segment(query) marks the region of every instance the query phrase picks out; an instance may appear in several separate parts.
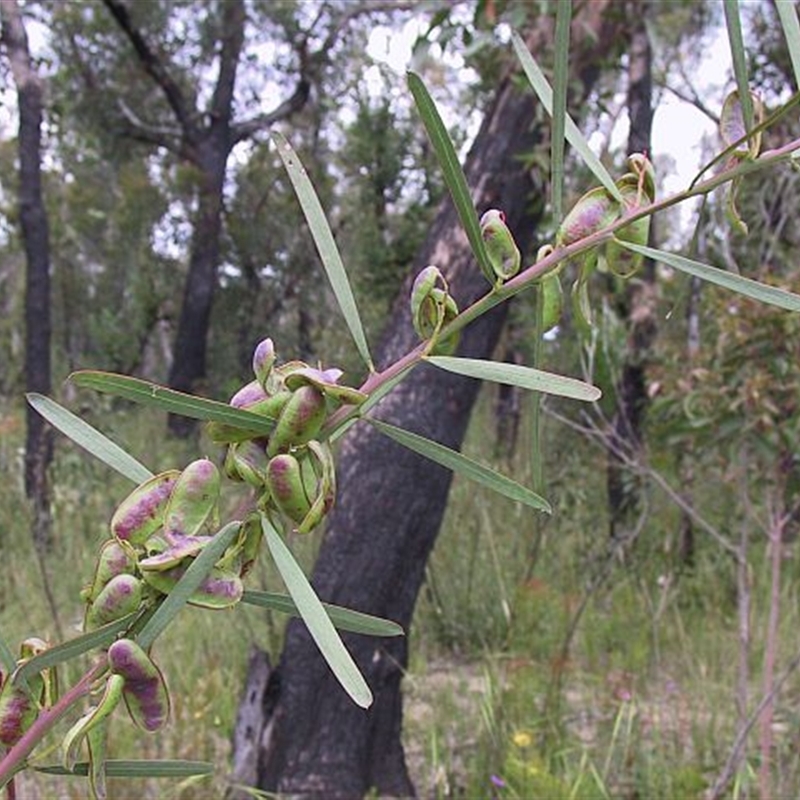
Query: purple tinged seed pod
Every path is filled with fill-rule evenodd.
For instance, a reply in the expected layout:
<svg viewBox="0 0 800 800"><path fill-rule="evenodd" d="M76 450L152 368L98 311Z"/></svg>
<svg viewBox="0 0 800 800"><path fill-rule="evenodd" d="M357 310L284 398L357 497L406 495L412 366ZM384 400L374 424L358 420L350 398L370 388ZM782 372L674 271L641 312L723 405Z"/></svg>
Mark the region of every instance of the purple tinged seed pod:
<svg viewBox="0 0 800 800"><path fill-rule="evenodd" d="M112 538L106 541L101 547L97 562L94 576L85 599L94 600L106 584L114 577L121 574L134 574L136 565L136 558L129 546L121 541Z"/></svg>
<svg viewBox="0 0 800 800"><path fill-rule="evenodd" d="M0 743L7 747L11 747L18 742L25 732L37 718L39 711L35 701L21 687L13 685L13 679L9 678L6 682L0 695Z"/></svg>
<svg viewBox="0 0 800 800"><path fill-rule="evenodd" d="M128 574L120 574L110 580L87 609L84 624L84 630L88 631L118 619L137 610L142 602L142 582L135 576Z"/></svg>
<svg viewBox="0 0 800 800"><path fill-rule="evenodd" d="M293 370L285 376L284 381L287 388L292 391L304 385L314 386L326 396L347 404L358 405L366 401L368 395L352 387L339 385L338 382L344 373L339 368L329 368L325 370L307 366L301 366Z"/></svg>
<svg viewBox="0 0 800 800"><path fill-rule="evenodd" d="M583 239L599 231L613 223L619 215L620 210L618 201L612 197L604 187L597 187L584 194L564 219L558 230L556 241L557 246L567 246Z"/></svg>
<svg viewBox="0 0 800 800"><path fill-rule="evenodd" d="M130 715L135 724L149 732L159 730L168 719L170 707L169 694L161 672L146 652L132 639L119 639L110 646L107 654L109 666L113 673L121 675L124 679L123 696Z"/></svg>
<svg viewBox="0 0 800 800"><path fill-rule="evenodd" d="M292 454L280 454L270 460L267 470L267 485L273 502L277 509L296 524L300 524L309 512L311 508L311 502L307 495L304 486L301 468L297 459Z"/></svg>
<svg viewBox="0 0 800 800"><path fill-rule="evenodd" d="M267 399L268 395L262 385L256 379L240 388L229 401L229 405L235 408L244 409L248 409L255 404Z"/></svg>
<svg viewBox="0 0 800 800"><path fill-rule="evenodd" d="M212 609L219 609L236 605L241 599L244 589L240 576L235 571L214 567L201 583L197 590L191 595L187 602L192 605ZM181 564L168 570L162 571L152 571L144 574L144 579L146 583L161 594L168 595L186 571L188 564Z"/></svg>
<svg viewBox="0 0 800 800"><path fill-rule="evenodd" d="M166 508L164 519L164 534L167 539L178 536L190 536L196 534L208 520L217 507L221 481L219 471L213 462L208 459L199 459L189 464L182 472L175 485Z"/></svg>
<svg viewBox="0 0 800 800"><path fill-rule="evenodd" d="M178 470L170 470L155 476L137 487L118 507L111 520L111 531L116 538L136 546L141 546L163 524L165 511L171 494L180 474Z"/></svg>
<svg viewBox="0 0 800 800"><path fill-rule="evenodd" d="M267 455L272 456L304 444L315 438L325 421L327 414L325 395L314 386L304 385L295 390L283 410L273 433L268 441Z"/></svg>
<svg viewBox="0 0 800 800"><path fill-rule="evenodd" d="M266 338L259 343L254 351L252 364L254 373L259 384L266 389L268 379L276 360L276 356L274 344L271 338Z"/></svg>
<svg viewBox="0 0 800 800"><path fill-rule="evenodd" d="M139 566L142 572L153 571L163 571L178 565L184 558L196 555L211 541L213 537L207 536L174 536L171 544L163 551L139 561Z"/></svg>

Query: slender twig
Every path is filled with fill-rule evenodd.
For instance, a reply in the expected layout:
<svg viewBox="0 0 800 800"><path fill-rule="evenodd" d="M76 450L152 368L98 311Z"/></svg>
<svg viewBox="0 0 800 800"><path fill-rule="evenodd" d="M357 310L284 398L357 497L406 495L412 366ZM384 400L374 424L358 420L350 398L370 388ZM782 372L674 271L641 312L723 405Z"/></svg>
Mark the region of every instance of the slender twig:
<svg viewBox="0 0 800 800"><path fill-rule="evenodd" d="M765 708L770 705L787 680L800 666L800 650L798 650L781 675L774 683L769 694L764 695L746 722L740 729L731 747L731 751L721 773L707 796L707 800L718 800L726 789L736 771L740 759L739 755L752 729L759 719Z"/></svg>
<svg viewBox="0 0 800 800"><path fill-rule="evenodd" d="M73 706L90 692L94 683L107 668L106 659L101 659L91 668L84 675L73 687L63 694L55 704L41 711L31 726L14 746L8 750L0 762L0 787L5 786L19 770L24 767L28 756L45 736L66 713Z"/></svg>

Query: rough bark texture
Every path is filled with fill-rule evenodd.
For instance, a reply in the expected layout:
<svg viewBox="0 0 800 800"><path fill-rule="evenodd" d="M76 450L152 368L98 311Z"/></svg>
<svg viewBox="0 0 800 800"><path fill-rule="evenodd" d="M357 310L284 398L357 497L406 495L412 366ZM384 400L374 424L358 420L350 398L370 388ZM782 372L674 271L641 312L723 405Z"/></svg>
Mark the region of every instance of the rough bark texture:
<svg viewBox="0 0 800 800"><path fill-rule="evenodd" d="M41 165L42 83L32 63L22 17L16 0L0 0L0 17L2 21L2 36L17 89L19 120L19 212L26 257L25 330L25 370L27 391L49 394L51 389L51 367L50 344L51 334L49 237L48 222L42 194ZM52 458L52 437L50 429L40 415L28 406L25 457L25 490L33 505L33 538L40 552L49 546L51 537L50 494L47 471Z"/></svg>
<svg viewBox="0 0 800 800"><path fill-rule="evenodd" d="M356 707L338 686L301 623L289 625L283 656L265 691L262 748L258 768L258 787L292 797L361 798L373 786L381 796L414 796L414 789L406 768L401 739L402 715L401 680L409 658L406 638L382 640L346 635L345 639L376 697L368 712ZM364 423L349 433L338 456L339 493L312 579L322 599L393 619L408 629L427 560L440 527L452 474L383 438ZM503 208L522 248L530 244L537 221L531 213L532 176L519 168L518 154L531 148L537 137L534 100L503 79L469 156L466 171L479 212L490 206ZM420 366L383 401L377 412L382 419L459 449L479 383ZM449 204L442 208L418 257L414 271L432 262L444 270L461 306L485 292L487 285L471 256L463 233ZM604 15L606 3L596 2L584 6L573 30L576 71L588 89L596 75L598 63L612 51L614 25ZM506 315L503 305L465 330L459 353L471 357L491 357ZM396 304L378 360L381 366L390 364L417 344L408 319L406 291ZM527 38L530 48L539 53L553 40L550 24L543 24Z"/></svg>

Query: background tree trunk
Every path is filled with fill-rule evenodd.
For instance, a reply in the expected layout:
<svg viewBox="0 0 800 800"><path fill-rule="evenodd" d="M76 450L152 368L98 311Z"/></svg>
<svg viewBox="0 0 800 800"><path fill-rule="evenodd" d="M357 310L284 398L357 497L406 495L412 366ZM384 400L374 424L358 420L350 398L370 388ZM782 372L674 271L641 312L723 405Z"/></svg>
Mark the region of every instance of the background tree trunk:
<svg viewBox="0 0 800 800"><path fill-rule="evenodd" d="M628 329L627 349L616 394L617 404L611 425L607 470L610 536L620 536L619 530L637 501L638 491L623 456L635 454L640 448L643 417L647 403L646 367L657 332L655 313L656 284L655 265L649 259L644 262L640 275L626 282L621 307ZM650 153L653 114L652 101L652 52L646 24L649 0L630 0L627 4L630 29L627 103L630 125L627 153ZM650 244L654 239L655 219L651 219Z"/></svg>
<svg viewBox="0 0 800 800"><path fill-rule="evenodd" d="M290 623L281 662L270 676L263 694L262 746L257 771L259 788L303 797L360 798L373 786L384 796L413 796L401 741L402 713L401 682L408 660L407 638L381 640L347 635L346 641L375 694L375 703L367 712L355 706L336 683L302 624ZM313 575L314 586L324 600L393 619L408 628L428 557L441 524L452 474L394 444L363 423L347 435L338 457L339 492ZM468 158L466 172L479 211L494 206L504 209L522 251L530 247L538 219L531 214L532 175L520 168L519 154L532 148L540 134L534 123L536 104L531 95L518 90L509 75L501 83ZM379 405L378 417L456 449L460 447L480 384L421 365ZM415 263L415 271L432 262L444 270L461 307L486 292L488 286L473 259L453 208L444 204ZM616 22L605 13L607 2L584 5L573 29L574 67L587 92L598 75L598 66L614 47ZM410 279L395 305L378 362L387 366L417 344L406 309ZM498 339L508 307L502 305L463 332L460 355L489 358ZM553 42L550 20L542 18L527 43L537 53Z"/></svg>
<svg viewBox="0 0 800 800"><path fill-rule="evenodd" d="M2 40L6 49L18 95L19 127L18 143L19 157L19 213L26 257L25 328L25 379L27 391L49 394L51 390L51 315L49 239L48 222L42 194L41 165L42 83L32 63L26 32L17 0L0 0L0 17L2 21ZM25 474L25 490L33 505L32 535L38 551L45 551L51 543L50 492L47 473L52 457L52 432L42 417L29 406L26 419Z"/></svg>

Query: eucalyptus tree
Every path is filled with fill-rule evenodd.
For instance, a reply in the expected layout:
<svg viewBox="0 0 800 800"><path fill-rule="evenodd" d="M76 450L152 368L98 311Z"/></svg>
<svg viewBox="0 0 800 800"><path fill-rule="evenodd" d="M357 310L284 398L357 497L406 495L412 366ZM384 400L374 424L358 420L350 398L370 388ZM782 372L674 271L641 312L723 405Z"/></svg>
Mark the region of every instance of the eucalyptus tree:
<svg viewBox="0 0 800 800"><path fill-rule="evenodd" d="M370 13L391 10L403 4L394 2L332 3L266 3L226 0L201 6L185 2L126 3L121 0L106 0L102 2L59 7L56 29L63 56L77 60L75 78L82 95L75 108L116 137L144 144L165 170L177 170L192 189L186 213L190 230L188 268L178 315L169 382L173 388L188 391L206 377L209 328L221 261L224 213L231 152L304 108L320 85L329 62L347 35L353 20ZM176 433L187 433L192 423L171 416L170 427Z"/></svg>
<svg viewBox="0 0 800 800"><path fill-rule="evenodd" d="M21 7L16 0L4 0L0 6L0 17L2 42L17 91L19 176L18 194L19 218L26 257L25 326L25 384L28 391L47 393L51 390L51 330L50 247L48 221L42 189L42 137L44 85L32 57ZM25 489L34 506L33 537L39 551L50 545L50 495L47 472L52 458L52 434L38 414L28 409L26 420L25 471Z"/></svg>

